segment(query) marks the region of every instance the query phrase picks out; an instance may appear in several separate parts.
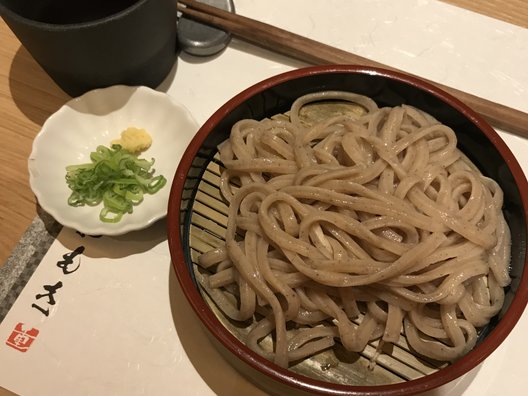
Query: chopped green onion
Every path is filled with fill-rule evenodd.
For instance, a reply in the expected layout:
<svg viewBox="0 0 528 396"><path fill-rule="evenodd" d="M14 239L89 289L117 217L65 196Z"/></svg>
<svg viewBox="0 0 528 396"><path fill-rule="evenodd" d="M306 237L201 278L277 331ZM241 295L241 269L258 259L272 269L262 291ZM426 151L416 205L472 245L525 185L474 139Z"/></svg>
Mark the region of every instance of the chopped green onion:
<svg viewBox="0 0 528 396"><path fill-rule="evenodd" d="M155 159L148 160L138 158L138 156L125 150L119 145L114 144L110 147L98 146L94 152L90 153L91 163L66 166L66 183L72 191L67 203L72 206L98 206L102 201L103 207L99 215L100 221L114 223L119 222L125 213L133 213L133 207L141 203L145 194L153 194L159 191L167 182L166 178L161 175L154 176L155 171L152 167Z"/></svg>

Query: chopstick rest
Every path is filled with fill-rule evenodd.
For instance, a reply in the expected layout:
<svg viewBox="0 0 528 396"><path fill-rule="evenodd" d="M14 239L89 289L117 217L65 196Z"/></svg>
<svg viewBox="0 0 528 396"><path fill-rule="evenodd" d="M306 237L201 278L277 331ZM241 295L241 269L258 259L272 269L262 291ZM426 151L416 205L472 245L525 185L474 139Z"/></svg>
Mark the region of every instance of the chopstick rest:
<svg viewBox="0 0 528 396"><path fill-rule="evenodd" d="M231 34L223 30L201 23L189 18L184 15L180 15L178 22L178 40L181 49L189 54L197 56L211 56L223 50L228 45L231 38ZM199 2L206 4L234 13L235 11L233 0L200 0Z"/></svg>

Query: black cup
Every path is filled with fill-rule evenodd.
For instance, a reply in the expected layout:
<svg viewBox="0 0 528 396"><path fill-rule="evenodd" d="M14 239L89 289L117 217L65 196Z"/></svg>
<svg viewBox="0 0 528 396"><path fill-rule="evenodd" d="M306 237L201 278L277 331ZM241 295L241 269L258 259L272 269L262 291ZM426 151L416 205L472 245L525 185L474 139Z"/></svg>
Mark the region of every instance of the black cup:
<svg viewBox="0 0 528 396"><path fill-rule="evenodd" d="M133 85L143 85L156 88L168 74L176 61L177 41L177 13L176 0L0 0L0 14L10 28L32 56L61 88L71 96L77 96L89 90L118 84Z"/></svg>

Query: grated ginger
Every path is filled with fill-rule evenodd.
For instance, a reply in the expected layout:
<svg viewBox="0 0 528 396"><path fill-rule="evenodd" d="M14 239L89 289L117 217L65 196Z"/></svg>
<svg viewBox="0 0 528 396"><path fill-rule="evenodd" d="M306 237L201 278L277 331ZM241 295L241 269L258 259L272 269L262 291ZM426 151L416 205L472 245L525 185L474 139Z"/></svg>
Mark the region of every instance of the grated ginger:
<svg viewBox="0 0 528 396"><path fill-rule="evenodd" d="M111 144L119 144L125 150L132 153L137 153L143 151L147 149L151 146L152 142L152 138L146 130L142 128L128 127L127 129L121 132L121 138L112 140Z"/></svg>

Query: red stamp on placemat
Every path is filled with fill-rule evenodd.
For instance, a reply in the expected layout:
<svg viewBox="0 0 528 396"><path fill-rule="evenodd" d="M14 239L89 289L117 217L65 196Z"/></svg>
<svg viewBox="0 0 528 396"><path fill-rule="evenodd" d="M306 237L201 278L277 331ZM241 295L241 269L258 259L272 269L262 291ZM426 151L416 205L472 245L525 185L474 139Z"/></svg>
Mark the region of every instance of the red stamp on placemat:
<svg viewBox="0 0 528 396"><path fill-rule="evenodd" d="M23 330L23 323L18 323L6 341L6 344L11 347L22 352L26 352L29 348L36 337L39 333L39 329L32 328L28 330Z"/></svg>

